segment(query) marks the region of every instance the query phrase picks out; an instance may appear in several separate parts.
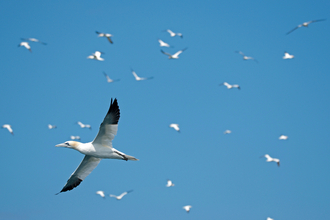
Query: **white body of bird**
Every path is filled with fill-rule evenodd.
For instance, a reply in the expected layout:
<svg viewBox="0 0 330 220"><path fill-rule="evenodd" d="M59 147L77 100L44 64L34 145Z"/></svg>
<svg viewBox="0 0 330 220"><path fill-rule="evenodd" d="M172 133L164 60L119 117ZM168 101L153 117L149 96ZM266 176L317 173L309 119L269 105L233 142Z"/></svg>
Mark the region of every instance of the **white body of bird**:
<svg viewBox="0 0 330 220"><path fill-rule="evenodd" d="M88 124L83 124L82 122L78 121L77 124L82 128L87 128L91 129L91 126Z"/></svg>
<svg viewBox="0 0 330 220"><path fill-rule="evenodd" d="M175 33L169 29L165 30L170 34L171 37L179 36L179 37L183 38L183 35L180 33Z"/></svg>
<svg viewBox="0 0 330 220"><path fill-rule="evenodd" d="M246 56L243 52L239 51L235 51L238 53L242 55L243 56L243 60L251 60L249 59L253 60L258 63L258 61L252 57Z"/></svg>
<svg viewBox="0 0 330 220"><path fill-rule="evenodd" d="M172 47L167 43L166 43L160 39L158 39L158 41L160 45L160 47Z"/></svg>
<svg viewBox="0 0 330 220"><path fill-rule="evenodd" d="M104 74L106 78L108 83L119 81L121 79L118 79L114 80L109 77L104 71L103 74Z"/></svg>
<svg viewBox="0 0 330 220"><path fill-rule="evenodd" d="M145 80L153 79L153 77L139 77L133 69L131 69L131 71L136 81L140 81Z"/></svg>
<svg viewBox="0 0 330 220"><path fill-rule="evenodd" d="M69 137L73 140L80 140L81 139L80 136L71 136Z"/></svg>
<svg viewBox="0 0 330 220"><path fill-rule="evenodd" d="M6 128L12 135L14 135L13 130L11 127L12 126L8 124L4 124L2 127L2 128Z"/></svg>
<svg viewBox="0 0 330 220"><path fill-rule="evenodd" d="M168 126L174 129L178 132L180 132L179 124L177 124L173 123Z"/></svg>
<svg viewBox="0 0 330 220"><path fill-rule="evenodd" d="M288 138L289 137L285 135L281 135L279 138L279 140L287 140Z"/></svg>
<svg viewBox="0 0 330 220"><path fill-rule="evenodd" d="M55 125L48 124L48 128L50 129L54 129L58 127Z"/></svg>
<svg viewBox="0 0 330 220"><path fill-rule="evenodd" d="M134 190L130 190L125 192L124 192L120 195L118 196L110 194L109 196L112 197L116 198L117 200L121 200L123 197L124 196L129 193L133 191Z"/></svg>
<svg viewBox="0 0 330 220"><path fill-rule="evenodd" d="M231 130L228 130L224 131L224 134L230 134L231 132Z"/></svg>
<svg viewBox="0 0 330 220"><path fill-rule="evenodd" d="M193 207L190 205L185 205L187 206L183 206L183 209L188 213L191 211L189 210Z"/></svg>
<svg viewBox="0 0 330 220"><path fill-rule="evenodd" d="M227 87L227 89L237 88L240 89L240 86L236 84L234 84L232 85L226 82L223 83L218 85L221 86L223 85Z"/></svg>
<svg viewBox="0 0 330 220"><path fill-rule="evenodd" d="M168 56L169 59L178 59L180 54L188 48L184 48L186 49L183 49L179 51L172 55L168 53L163 51L162 49L161 51L162 53Z"/></svg>
<svg viewBox="0 0 330 220"><path fill-rule="evenodd" d="M172 181L168 179L167 182L166 187L173 187L175 185Z"/></svg>
<svg viewBox="0 0 330 220"><path fill-rule="evenodd" d="M300 24L288 32L287 31L287 35L294 31L295 30L301 27L308 27L309 25L310 24L315 22L324 21L327 19L320 19L318 20L312 20L307 22L303 22L305 23Z"/></svg>
<svg viewBox="0 0 330 220"><path fill-rule="evenodd" d="M267 159L266 162L276 162L279 167L280 165L280 160L277 158L273 158L271 157L267 154L266 153L265 155L261 157L265 157Z"/></svg>
<svg viewBox="0 0 330 220"><path fill-rule="evenodd" d="M21 42L18 46L18 47L23 46L31 52L32 52L31 48L28 42Z"/></svg>
<svg viewBox="0 0 330 220"><path fill-rule="evenodd" d="M98 51L94 51L96 52L86 58L89 59L94 59L100 61L104 61L103 57L102 59L101 56L102 52Z"/></svg>
<svg viewBox="0 0 330 220"><path fill-rule="evenodd" d="M284 59L293 59L294 57L294 55L290 55L289 53L285 52L283 58Z"/></svg>
<svg viewBox="0 0 330 220"><path fill-rule="evenodd" d="M103 198L105 198L105 194L104 191L98 191L95 193L99 195Z"/></svg>
<svg viewBox="0 0 330 220"><path fill-rule="evenodd" d="M112 42L111 38L113 35L107 33L103 33L96 31L96 32L98 35L98 37L106 37L111 44L113 44L113 40Z"/></svg>

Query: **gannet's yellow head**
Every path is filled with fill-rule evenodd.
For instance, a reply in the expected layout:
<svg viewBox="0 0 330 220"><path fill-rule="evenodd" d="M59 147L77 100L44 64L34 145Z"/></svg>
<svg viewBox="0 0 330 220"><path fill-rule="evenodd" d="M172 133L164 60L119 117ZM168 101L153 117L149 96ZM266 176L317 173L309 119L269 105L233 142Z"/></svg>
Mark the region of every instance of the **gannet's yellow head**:
<svg viewBox="0 0 330 220"><path fill-rule="evenodd" d="M73 141L67 141L61 144L56 145L55 147L60 147L73 148L77 148L80 143L81 142Z"/></svg>

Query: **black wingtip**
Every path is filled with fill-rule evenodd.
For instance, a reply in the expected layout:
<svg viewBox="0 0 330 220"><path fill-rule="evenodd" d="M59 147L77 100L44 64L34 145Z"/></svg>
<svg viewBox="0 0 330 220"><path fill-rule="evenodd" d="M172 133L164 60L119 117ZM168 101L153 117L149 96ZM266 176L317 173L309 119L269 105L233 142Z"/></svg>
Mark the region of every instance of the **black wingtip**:
<svg viewBox="0 0 330 220"><path fill-rule="evenodd" d="M114 116L112 123L113 124L118 124L118 123L120 116L120 112L118 102L116 98L113 100L111 97L111 101L109 109L107 115L112 114Z"/></svg>

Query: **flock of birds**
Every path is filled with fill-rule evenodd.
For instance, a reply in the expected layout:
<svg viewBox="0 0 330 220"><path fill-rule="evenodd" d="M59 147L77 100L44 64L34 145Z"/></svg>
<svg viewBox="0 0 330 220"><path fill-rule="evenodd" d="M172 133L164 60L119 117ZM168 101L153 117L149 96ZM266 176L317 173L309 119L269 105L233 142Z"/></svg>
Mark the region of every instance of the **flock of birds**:
<svg viewBox="0 0 330 220"><path fill-rule="evenodd" d="M117 133L118 127L118 123L120 116L120 112L117 99L111 100L110 107L104 119L99 128L98 134L93 141L87 143L83 143L76 141L82 139L78 136L70 136L71 141L67 141L61 144L56 145L56 147L62 147L74 149L85 155L84 158L78 167L72 174L65 185L59 193L71 190L78 186L96 167L102 159L118 159L128 161L128 160L137 161L138 159L117 150L112 146L112 141ZM32 52L29 42L39 43L43 45L48 45L34 38L20 38L23 40L18 46L22 46L31 52ZM178 59L180 54L184 52L188 48L185 48L173 54L160 50L162 54L166 55L170 59ZM325 21L325 19L321 19L319 20L313 20L300 24L293 29L286 33L289 34L301 27L306 27L315 22ZM104 52L96 51L86 58L100 61L105 61L101 56ZM103 33L96 31L97 37L103 37L107 39L109 43L113 44L112 35L107 33ZM277 158L273 158L268 154L266 154L260 157L266 157L266 162L274 162L280 167L280 160ZM131 68L132 74L137 81L153 79L153 77L141 77ZM120 200L125 196L134 190L128 190L117 196L109 193L109 196ZM229 89L235 88L240 89L239 84L231 84L224 82L219 85L221 86L225 86ZM235 52L241 54L244 60L253 60L257 63L259 62L254 58L246 55L240 51L236 51ZM182 33L176 33L168 29L164 31L169 33L172 38L176 36L183 38ZM5 124L1 127L8 130L13 136L14 134L11 124ZM111 79L104 71L103 73L108 83L116 82L121 79ZM179 124L172 123L168 126L176 131L180 132ZM78 121L77 124L82 128L92 129L90 125ZM161 47L172 47L167 43L160 39L158 39L159 45ZM286 51L282 59L293 59L295 55L291 55ZM192 207L191 205L187 205L182 207L188 214ZM166 187L174 187L174 183L168 179L167 182ZM98 191L95 193L104 198L106 197L104 191ZM289 136L281 135L278 140L287 140ZM56 125L47 124L49 129L57 129ZM230 130L226 130L223 134L228 135L233 132ZM266 220L273 220L269 216Z"/></svg>

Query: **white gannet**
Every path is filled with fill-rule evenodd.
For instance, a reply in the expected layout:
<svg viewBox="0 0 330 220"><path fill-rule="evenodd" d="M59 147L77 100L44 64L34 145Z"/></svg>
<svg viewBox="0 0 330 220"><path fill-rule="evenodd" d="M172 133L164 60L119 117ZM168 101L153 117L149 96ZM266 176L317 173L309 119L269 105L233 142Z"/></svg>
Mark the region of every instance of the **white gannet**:
<svg viewBox="0 0 330 220"><path fill-rule="evenodd" d="M276 162L279 167L280 165L280 160L279 159L270 157L268 154L264 154L266 155L261 156L261 159L263 157L267 158L266 162Z"/></svg>
<svg viewBox="0 0 330 220"><path fill-rule="evenodd" d="M287 140L288 138L289 137L285 135L281 135L279 138L279 140Z"/></svg>
<svg viewBox="0 0 330 220"><path fill-rule="evenodd" d="M109 196L112 197L116 198L117 200L121 200L123 197L124 196L129 193L133 191L134 190L130 190L125 192L124 192L120 195L118 196L110 194Z"/></svg>
<svg viewBox="0 0 330 220"><path fill-rule="evenodd" d="M105 59L101 58L101 54L105 54L104 53L99 51L95 51L95 53L87 57L87 59L93 59L101 61L105 61L103 60Z"/></svg>
<svg viewBox="0 0 330 220"><path fill-rule="evenodd" d="M178 36L182 38L183 38L183 35L180 33L175 33L169 29L168 29L164 31L167 31L170 35L172 37Z"/></svg>
<svg viewBox="0 0 330 220"><path fill-rule="evenodd" d="M161 51L162 53L168 56L169 59L178 59L180 54L188 48L185 48L181 50L172 55L163 51L162 49Z"/></svg>
<svg viewBox="0 0 330 220"><path fill-rule="evenodd" d="M80 140L81 139L80 136L72 136L71 134L70 139L75 140Z"/></svg>
<svg viewBox="0 0 330 220"><path fill-rule="evenodd" d="M104 74L106 78L108 83L119 81L121 79L118 79L114 80L109 77L104 71L103 74Z"/></svg>
<svg viewBox="0 0 330 220"><path fill-rule="evenodd" d="M160 42L160 47L172 47L167 43L166 43L160 39L158 39L159 44Z"/></svg>
<svg viewBox="0 0 330 220"><path fill-rule="evenodd" d="M226 130L225 129L224 134L230 134L231 132L231 130Z"/></svg>
<svg viewBox="0 0 330 220"><path fill-rule="evenodd" d="M185 209L188 214L189 212L192 207L191 205L187 205L182 207L184 208L182 209Z"/></svg>
<svg viewBox="0 0 330 220"><path fill-rule="evenodd" d="M18 46L18 47L23 46L31 52L32 52L31 48L28 42L21 42Z"/></svg>
<svg viewBox="0 0 330 220"><path fill-rule="evenodd" d="M47 43L42 42L39 40L35 38L21 38L21 40L26 41L28 41L40 43L44 45L47 45Z"/></svg>
<svg viewBox="0 0 330 220"><path fill-rule="evenodd" d="M273 218L267 217L267 220L275 220Z"/></svg>
<svg viewBox="0 0 330 220"><path fill-rule="evenodd" d="M120 112L118 104L117 99L111 100L110 107L103 121L100 126L98 134L92 142L85 143L81 143L76 141L67 141L64 143L56 145L56 147L63 147L70 148L76 150L85 155L84 159L82 161L78 167L73 173L68 180L66 184L63 188L59 193L71 190L79 185L92 171L99 163L103 159L111 159L132 160L134 161L139 160L134 157L127 155L115 149L112 145L112 141L117 133L118 127L118 123L120 116Z"/></svg>
<svg viewBox="0 0 330 220"><path fill-rule="evenodd" d="M236 88L240 89L240 86L236 84L230 85L229 83L225 82L221 84L218 85L220 86L224 85L229 89Z"/></svg>
<svg viewBox="0 0 330 220"><path fill-rule="evenodd" d="M284 52L283 60L284 59L290 59L294 58L294 55L290 55L288 52Z"/></svg>
<svg viewBox="0 0 330 220"><path fill-rule="evenodd" d="M237 53L241 54L243 56L243 60L249 60L249 59L253 60L258 63L258 61L252 57L246 56L243 52L239 51L234 51Z"/></svg>
<svg viewBox="0 0 330 220"><path fill-rule="evenodd" d="M2 128L6 128L12 135L14 135L13 131L11 127L12 126L8 124L4 124L2 127Z"/></svg>
<svg viewBox="0 0 330 220"><path fill-rule="evenodd" d="M48 124L48 128L51 129L57 128L57 126L55 125Z"/></svg>
<svg viewBox="0 0 330 220"><path fill-rule="evenodd" d="M77 124L82 128L87 128L92 129L90 125L88 124L83 124L82 122L78 121Z"/></svg>
<svg viewBox="0 0 330 220"><path fill-rule="evenodd" d="M168 179L167 182L166 187L173 187L175 185L172 181Z"/></svg>
<svg viewBox="0 0 330 220"><path fill-rule="evenodd" d="M105 196L104 191L98 191L95 193L99 195L103 198L105 198Z"/></svg>
<svg viewBox="0 0 330 220"><path fill-rule="evenodd" d="M172 128L174 128L176 131L180 132L179 124L178 124L173 123L168 126Z"/></svg>
<svg viewBox="0 0 330 220"><path fill-rule="evenodd" d="M297 29L301 27L308 27L308 25L312 23L321 21L325 21L327 19L321 19L317 20L314 20L302 23L303 24L300 24L293 29L286 33L286 35L290 34L292 32Z"/></svg>
<svg viewBox="0 0 330 220"><path fill-rule="evenodd" d="M112 42L111 38L113 35L107 33L103 33L96 31L96 32L98 35L98 37L106 37L111 44L113 44L113 40Z"/></svg>
<svg viewBox="0 0 330 220"><path fill-rule="evenodd" d="M147 78L140 77L137 75L133 69L131 69L131 71L133 75L137 81L146 80L153 79L153 77L145 77Z"/></svg>

